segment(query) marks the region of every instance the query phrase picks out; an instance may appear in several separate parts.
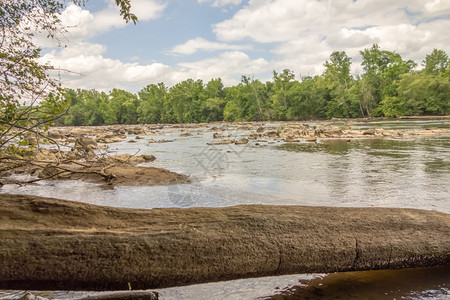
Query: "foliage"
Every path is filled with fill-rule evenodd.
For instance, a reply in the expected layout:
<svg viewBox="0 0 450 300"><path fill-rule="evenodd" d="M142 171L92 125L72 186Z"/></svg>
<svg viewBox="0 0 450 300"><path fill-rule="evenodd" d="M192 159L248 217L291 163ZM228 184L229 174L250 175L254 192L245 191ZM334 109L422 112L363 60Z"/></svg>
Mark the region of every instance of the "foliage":
<svg viewBox="0 0 450 300"><path fill-rule="evenodd" d="M416 64L409 60L403 60L399 54L379 49L377 44L361 52L365 73L355 77L350 74L351 61L345 52L333 52L325 63L325 71L321 76L307 77L296 80L293 70L285 69L280 73L273 71L273 80L265 83L244 75L239 85L224 87L220 78L213 79L205 84L200 80L189 79L168 88L162 83L147 85L136 95L120 90L114 90L108 95L94 91L70 90L66 93L66 98L70 100L70 108L64 120L65 125L91 125L121 123L126 124L139 123L182 122L241 121L266 120L295 120L321 118L338 118L379 116L396 117L406 115L441 115L450 114L450 82L448 58L443 51L435 50L424 61L425 68L420 71L413 71Z"/></svg>
<svg viewBox="0 0 450 300"><path fill-rule="evenodd" d="M51 38L59 32L59 20L56 14L63 7L60 3L52 1L8 1L0 0L0 24L2 33L0 43L0 149L11 154L17 154L22 150L22 146L27 145L24 138L30 134L39 134L39 130L47 125L62 111L63 105L61 96L62 90L57 80L48 75L48 71L54 69L50 66L39 63L40 50L33 41L35 34L46 34ZM35 105L41 100L47 98L41 106Z"/></svg>
<svg viewBox="0 0 450 300"><path fill-rule="evenodd" d="M0 146L0 156L17 155L25 151L30 135L44 135L46 130L63 112L67 103L64 96L64 91L58 79L50 75L50 71L56 71L51 65L39 63L39 59L42 49L37 46L35 38L44 36L53 39L64 33L59 17L66 3L65 1L39 0L0 0ZM71 106L72 111L79 111L80 115L73 113L64 122L68 124L101 124L105 122L100 113L96 115L90 113L89 109L96 109L99 103L94 102L98 99L74 101ZM131 21L135 23L138 19L130 11L130 0L115 0L120 9L120 13L126 22ZM79 0L74 3L81 5L85 1Z"/></svg>
<svg viewBox="0 0 450 300"><path fill-rule="evenodd" d="M430 74L425 71L402 75L398 83L398 96L389 97L383 100L383 112L385 116L394 117L405 115L441 115L450 114L450 78L440 75L434 75Z"/></svg>
<svg viewBox="0 0 450 300"><path fill-rule="evenodd" d="M137 113L138 113L138 122L143 123L158 123L164 121L166 119L163 113L165 111L164 104L167 99L167 89L163 82L158 84L152 84L145 87L138 93L140 101Z"/></svg>
<svg viewBox="0 0 450 300"><path fill-rule="evenodd" d="M349 104L349 89L352 84L352 78L350 74L351 60L345 52L340 52L334 51L330 57L330 61L326 61L324 65L326 69L323 75L329 91L331 99L327 104L327 113L328 117L338 116L351 117L353 116Z"/></svg>
<svg viewBox="0 0 450 300"><path fill-rule="evenodd" d="M426 56L422 63L424 67L424 72L430 74L436 74L448 72L450 69L450 61L448 55L442 50L434 49L432 53Z"/></svg>

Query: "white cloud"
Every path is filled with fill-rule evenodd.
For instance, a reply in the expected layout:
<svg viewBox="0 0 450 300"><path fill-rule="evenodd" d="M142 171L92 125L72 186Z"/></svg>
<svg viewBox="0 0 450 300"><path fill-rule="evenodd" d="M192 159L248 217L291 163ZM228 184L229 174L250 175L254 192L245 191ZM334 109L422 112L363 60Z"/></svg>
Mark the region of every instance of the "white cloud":
<svg viewBox="0 0 450 300"><path fill-rule="evenodd" d="M160 0L131 0L131 12L137 16L139 21L150 21L148 20L159 18L164 10L167 6L167 4Z"/></svg>
<svg viewBox="0 0 450 300"><path fill-rule="evenodd" d="M199 37L200 38L192 39L183 44L176 46L170 50L170 53L175 54L181 54L190 55L195 53L198 51L207 51L212 52L210 51L225 50L242 50L246 49L247 50L252 49L252 45L232 45L225 43L211 42Z"/></svg>
<svg viewBox="0 0 450 300"><path fill-rule="evenodd" d="M236 76L258 74L266 71L269 66L269 62L262 58L252 59L245 53L238 51L231 51L223 53L216 57L188 63L180 63L178 65L183 73L188 74L192 78L197 78L206 80L221 77L224 83L229 85L238 83Z"/></svg>
<svg viewBox="0 0 450 300"><path fill-rule="evenodd" d="M407 12L402 8L407 6L408 1L404 0L393 2L389 0L369 1L334 0L322 1L309 0L303 1L293 0L253 1L239 11L231 18L215 25L214 30L219 40L230 41L236 41L248 38L258 42L266 43L288 41L307 33L325 34L329 31L338 30L342 27L359 27L369 25L385 24L389 25L408 20Z"/></svg>
<svg viewBox="0 0 450 300"><path fill-rule="evenodd" d="M77 25L70 29L70 42L67 48L52 51L42 58L56 66L76 72L65 76L63 80L66 86L107 90L117 87L135 91L150 83L164 82L170 86L188 78L207 80L221 77L226 85L238 84L241 75L267 76L273 70L288 68L303 76L322 74L323 64L333 51L345 51L353 60L353 72L361 72L359 51L377 42L382 49L399 52L404 59L412 59L419 63L435 48L450 52L450 37L446 32L450 25L450 2L435 0L368 0L364 1L340 0L270 0L249 0L247 4L239 10L229 19L213 25L212 29L218 41L204 39L198 32L190 32L198 37L181 44L167 47L172 55L167 61L173 61L172 66L164 61L141 65L138 57L125 53L122 61L106 57L106 46L85 42L88 38L106 31L126 26L113 5L95 13L91 13L76 6L69 6L63 15L65 25ZM141 21L159 17L167 6L161 1L132 0L132 6ZM240 4L241 0L197 0L218 6ZM203 55L200 60L187 62L184 57L192 54Z"/></svg>
<svg viewBox="0 0 450 300"><path fill-rule="evenodd" d="M49 61L57 68L70 71L61 73L66 87L74 88L95 89L103 90L107 91L115 87L121 88L129 87L138 88L142 87L150 82L159 82L166 78L166 72L170 71L171 67L160 63L154 63L147 65L140 65L137 63L125 63L121 61L104 57L103 55L106 50L105 46L97 44L83 43L75 43L72 47L59 50L55 50L43 56L40 61L45 62Z"/></svg>
<svg viewBox="0 0 450 300"><path fill-rule="evenodd" d="M67 28L68 33L64 36L71 41L81 41L91 37L115 28L121 28L127 26L126 22L122 18L117 7L112 1L108 1L108 6L104 9L96 13L92 13L79 6L71 4L62 12L61 17L62 25ZM166 6L167 5L158 0L134 0L132 3L132 12L137 16L139 21L142 22L157 18L161 15Z"/></svg>
<svg viewBox="0 0 450 300"><path fill-rule="evenodd" d="M277 56L269 63L272 69L289 68L304 75L320 74L323 70L323 63L333 51L346 51L355 64L352 69L356 72L359 68L360 56L359 51L369 47L374 43L378 43L381 48L399 53L406 59L413 59L419 62L435 48L450 51L450 36L446 33L449 23L450 1L434 0L423 1L417 0L403 0L393 1L389 0L367 1L337 0L320 1L310 0L276 0L270 1L250 0L248 4L237 12L232 18L216 24L213 28L218 40L229 42L245 40L256 41L264 49L264 44L275 43L270 49Z"/></svg>
<svg viewBox="0 0 450 300"><path fill-rule="evenodd" d="M243 1L241 0L198 0L198 3L206 3L213 2L212 5L212 6L216 7L220 7L232 4L233 5L238 5Z"/></svg>
<svg viewBox="0 0 450 300"><path fill-rule="evenodd" d="M135 62L127 63L105 57L106 47L99 44L84 43L78 42L71 47L50 52L41 58L42 62L50 61L56 68L71 71L62 73L62 78L66 87L73 88L94 89L108 91L114 88L123 88L134 92L151 83L164 82L170 86L189 78L207 81L213 78L221 77L225 84L230 85L238 83L235 76L258 74L265 71L270 64L262 58L252 59L243 52L233 51L223 53L218 56L190 63L181 63L173 67L157 62L147 65L143 65Z"/></svg>
<svg viewBox="0 0 450 300"><path fill-rule="evenodd" d="M425 8L427 13L433 15L438 14L442 15L443 14L450 14L450 2L447 0L433 0L429 2L427 2L424 6Z"/></svg>
<svg viewBox="0 0 450 300"><path fill-rule="evenodd" d="M40 58L41 62L49 63L58 69L67 70L61 73L64 86L72 88L98 89L107 91L115 87L119 87L135 89L142 87L150 81L162 81L166 78L164 73L172 67L159 63L154 63L147 65L141 65L135 62L140 58L135 56L129 58L129 64L120 60L104 57L107 47L103 45L86 42L88 38L116 28L121 28L127 26L126 22L121 17L118 9L112 0L108 0L108 6L103 10L93 13L73 4L69 4L60 16L62 24L67 31L64 35L58 38L65 47L54 49ZM141 23L159 17L167 5L158 0L132 0L132 12L136 14ZM39 44L49 47L54 46L48 39L42 39Z"/></svg>

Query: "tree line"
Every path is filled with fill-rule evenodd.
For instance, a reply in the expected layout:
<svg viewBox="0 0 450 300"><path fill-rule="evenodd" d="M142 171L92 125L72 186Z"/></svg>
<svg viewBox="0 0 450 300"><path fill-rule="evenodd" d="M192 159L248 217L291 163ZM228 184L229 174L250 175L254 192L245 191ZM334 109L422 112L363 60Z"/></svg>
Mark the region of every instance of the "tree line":
<svg viewBox="0 0 450 300"><path fill-rule="evenodd" d="M60 125L96 125L150 123L175 123L225 121L298 120L304 119L380 117L395 117L409 115L450 115L450 61L446 51L435 49L422 60L423 69L417 70L418 64L411 60L405 60L397 53L380 49L379 45L375 44L370 48L361 51L363 73L356 75L351 75L351 60L344 51L335 51L324 64L325 70L322 75L304 77L297 81L292 70L286 69L279 73L274 70L272 80L264 83L249 76L242 76L240 84L225 88L220 78L213 79L206 83L201 80L188 79L168 88L164 83L147 85L136 94L115 88L109 94L93 90L66 90L65 97L68 104L67 113L58 121Z"/></svg>

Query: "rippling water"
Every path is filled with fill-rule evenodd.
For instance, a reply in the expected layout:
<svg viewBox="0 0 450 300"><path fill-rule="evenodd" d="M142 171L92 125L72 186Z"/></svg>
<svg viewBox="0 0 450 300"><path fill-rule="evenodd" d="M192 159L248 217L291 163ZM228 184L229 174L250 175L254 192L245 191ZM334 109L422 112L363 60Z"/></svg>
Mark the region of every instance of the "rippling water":
<svg viewBox="0 0 450 300"><path fill-rule="evenodd" d="M110 154L135 153L138 148L140 154L154 154L158 159L149 165L164 168L191 176L194 183L162 187L117 187L112 190L105 190L94 184L79 182L41 182L32 186L3 186L1 193L24 193L119 207L146 208L204 206L216 207L243 204L257 204L380 207L402 207L426 209L450 213L450 136L419 138L412 140L388 139L357 139L349 141L338 139L321 140L317 143L292 143L253 141L246 145L227 145L207 146L207 142L213 141L212 134L201 129L194 129L192 137L181 138L179 131L171 130L147 137L155 139L175 139L173 143L150 144L144 139L132 144L124 142L110 145ZM273 295L280 289L299 284L299 279L311 279L319 275L296 275L289 276L253 279L163 290L163 299L251 299ZM449 121L422 121L388 121L362 122L351 125L362 128L381 127L388 129L409 129L450 128ZM408 292L404 299L430 299L425 294L429 291L432 297L448 297L449 288L436 278L434 282L440 287ZM234 138L244 137L249 133L231 128L223 133L232 134ZM289 294L295 295L300 288L289 289L276 299L296 299L292 298L281 298ZM428 282L429 277L426 273L416 273L417 282ZM345 282L354 282L356 289L360 288L359 282L350 275ZM407 278L412 270L405 273L396 273L398 278ZM381 286L381 290L396 288L388 284ZM442 278L443 274L449 279L448 269L437 278Z"/></svg>

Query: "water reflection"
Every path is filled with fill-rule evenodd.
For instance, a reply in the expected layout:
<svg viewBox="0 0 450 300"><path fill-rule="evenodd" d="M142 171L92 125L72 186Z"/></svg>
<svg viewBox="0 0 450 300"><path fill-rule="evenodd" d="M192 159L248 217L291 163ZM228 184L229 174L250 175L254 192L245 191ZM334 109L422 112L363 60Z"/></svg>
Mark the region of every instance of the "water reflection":
<svg viewBox="0 0 450 300"><path fill-rule="evenodd" d="M299 152L314 153L321 152L329 154L340 155L345 155L349 153L353 149L356 147L354 143L339 139L333 140L324 140L318 143L312 143L308 142L304 143L288 143L276 146L277 149L295 152Z"/></svg>
<svg viewBox="0 0 450 300"><path fill-rule="evenodd" d="M340 273L330 274L324 277L319 277L312 280L300 280L300 285L288 288L272 296L262 299L270 300L319 299L415 299L449 299L450 295L450 266L442 266L444 267L397 270L369 271Z"/></svg>
<svg viewBox="0 0 450 300"><path fill-rule="evenodd" d="M427 129L446 128L450 128L450 120L409 120L403 119L405 120L382 120L360 121L332 122L333 125L349 125L349 124L353 127L364 129L375 128L382 128L390 130L393 129L403 130L414 129Z"/></svg>
<svg viewBox="0 0 450 300"><path fill-rule="evenodd" d="M279 151L292 153L290 166L295 168L295 157L298 156L304 166L310 165L312 161L318 161L321 168L312 171L302 175L313 177L325 187L330 200L335 199L334 206L338 201L340 205L351 206L394 206L401 201L403 207L434 209L443 205L448 208L442 211L448 211L450 189L448 185L450 178L450 138L428 138L413 140L398 140L364 139L348 141L340 139L319 141L319 143L289 143L274 147ZM309 155L309 160L300 159L304 155ZM297 173L301 173L297 168ZM314 197L314 193L309 196Z"/></svg>

